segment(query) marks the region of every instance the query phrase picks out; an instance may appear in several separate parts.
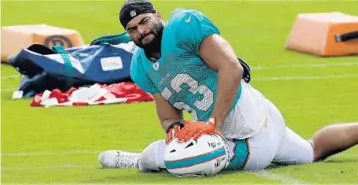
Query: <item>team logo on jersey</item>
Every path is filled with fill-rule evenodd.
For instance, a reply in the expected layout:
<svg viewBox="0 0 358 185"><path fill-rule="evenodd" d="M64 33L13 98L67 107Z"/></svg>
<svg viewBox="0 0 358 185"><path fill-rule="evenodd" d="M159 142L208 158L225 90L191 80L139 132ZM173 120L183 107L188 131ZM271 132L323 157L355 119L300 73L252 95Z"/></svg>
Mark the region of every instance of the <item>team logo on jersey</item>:
<svg viewBox="0 0 358 185"><path fill-rule="evenodd" d="M159 63L157 62L156 61L153 65L154 70L156 70L156 72L159 68Z"/></svg>
<svg viewBox="0 0 358 185"><path fill-rule="evenodd" d="M130 16L132 17L136 16L136 12L137 11L133 10L131 11L130 12Z"/></svg>

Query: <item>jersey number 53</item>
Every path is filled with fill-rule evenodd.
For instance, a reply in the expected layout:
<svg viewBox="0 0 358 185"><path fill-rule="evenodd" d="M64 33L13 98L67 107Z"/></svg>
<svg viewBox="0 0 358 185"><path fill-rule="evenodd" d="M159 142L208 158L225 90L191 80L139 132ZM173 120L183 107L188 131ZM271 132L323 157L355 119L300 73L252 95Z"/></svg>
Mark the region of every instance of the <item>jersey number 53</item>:
<svg viewBox="0 0 358 185"><path fill-rule="evenodd" d="M185 84L189 87L188 90L191 93L195 95L200 95L194 97L203 97L201 98L197 98L193 103L189 103L193 101L187 99L190 97L183 97L185 98L180 101L173 102L173 106L180 110L186 109L184 110L186 110L192 115L195 120L198 119L198 115L196 109L199 111L203 111L205 112L210 108L214 101L213 100L214 96L213 91L206 86L204 85L199 85L198 81L193 78L187 74L178 74L169 82L170 86L174 91L175 92L171 91L168 87L165 87L161 93L163 97L168 101L173 94L174 93L179 93L181 92L185 94L185 92L182 92L183 88L181 86Z"/></svg>

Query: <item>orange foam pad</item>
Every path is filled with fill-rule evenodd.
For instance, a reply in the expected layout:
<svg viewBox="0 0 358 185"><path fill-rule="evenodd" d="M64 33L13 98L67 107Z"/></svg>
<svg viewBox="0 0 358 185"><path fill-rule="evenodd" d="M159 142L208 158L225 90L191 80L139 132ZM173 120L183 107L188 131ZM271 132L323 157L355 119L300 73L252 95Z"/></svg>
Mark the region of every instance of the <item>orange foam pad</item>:
<svg viewBox="0 0 358 185"><path fill-rule="evenodd" d="M323 56L338 56L351 55L358 54L358 39L355 39L343 42L336 42L335 38L336 34L343 34L349 32L358 31L358 17L337 12L330 13L319 13L303 14L299 14L296 19L286 42L286 49L294 50L296 51Z"/></svg>
<svg viewBox="0 0 358 185"><path fill-rule="evenodd" d="M55 45L60 44L66 48L84 45L84 43L80 35L77 31L58 27L51 26L44 24L39 25L24 25L6 26L1 28L1 61L7 62L10 55L15 54L21 51L21 49L27 48L33 44L41 44L46 46L50 48Z"/></svg>

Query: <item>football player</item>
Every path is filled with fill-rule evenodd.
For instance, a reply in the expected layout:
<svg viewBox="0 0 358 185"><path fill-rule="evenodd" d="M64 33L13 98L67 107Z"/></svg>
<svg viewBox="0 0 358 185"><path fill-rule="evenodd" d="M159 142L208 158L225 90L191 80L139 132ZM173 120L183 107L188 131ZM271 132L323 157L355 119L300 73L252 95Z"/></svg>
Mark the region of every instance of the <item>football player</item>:
<svg viewBox="0 0 358 185"><path fill-rule="evenodd" d="M132 153L116 150L105 151L99 155L99 160L104 167L138 167L140 171L157 171L165 168L163 157L166 145L175 137L181 142L199 138L203 134L222 134L231 144L231 149L234 153L229 165L225 170L258 170L266 168L270 163L285 164L295 164L310 163L323 160L332 155L352 147L358 143L358 123L346 124L339 124L327 126L315 133L310 141L305 140L285 125L284 119L277 107L260 92L244 79L244 68L230 45L220 34L218 27L204 14L198 10L177 9L172 12L168 21L164 21L158 11L146 0L127 0L120 11L119 20L138 48L133 55L131 66L131 77L140 88L152 94L155 99L157 113L161 124L167 135L167 139L152 143L140 153ZM183 120L182 111L187 110L193 118L189 121Z"/></svg>

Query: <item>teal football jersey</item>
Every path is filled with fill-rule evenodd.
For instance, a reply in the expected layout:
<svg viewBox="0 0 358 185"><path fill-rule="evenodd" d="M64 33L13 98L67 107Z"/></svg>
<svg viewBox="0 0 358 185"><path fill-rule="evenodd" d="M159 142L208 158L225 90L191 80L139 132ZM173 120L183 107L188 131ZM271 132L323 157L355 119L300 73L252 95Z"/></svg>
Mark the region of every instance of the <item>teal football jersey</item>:
<svg viewBox="0 0 358 185"><path fill-rule="evenodd" d="M199 55L199 50L201 42L208 36L212 34L220 34L218 28L201 12L193 10L176 9L171 15L167 23L163 32L161 50L161 57L156 62L152 62L147 58L143 49L139 48L134 52L131 64L131 78L140 88L152 94L161 93L164 98L172 105L180 110L187 110L193 116L193 120L207 121L210 117L216 100L217 82L218 73L205 64ZM241 88L238 91L233 107L235 106L240 96Z"/></svg>

